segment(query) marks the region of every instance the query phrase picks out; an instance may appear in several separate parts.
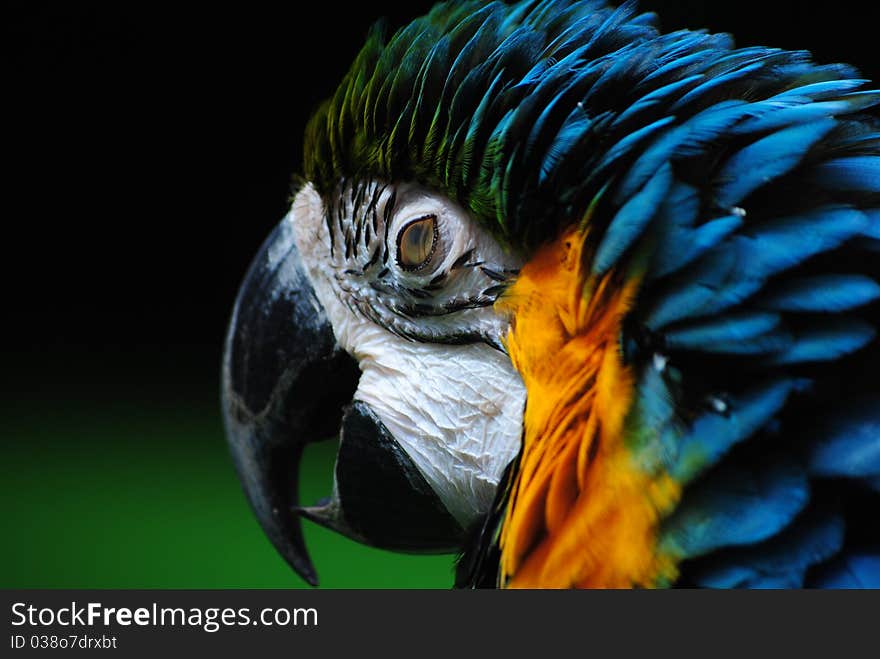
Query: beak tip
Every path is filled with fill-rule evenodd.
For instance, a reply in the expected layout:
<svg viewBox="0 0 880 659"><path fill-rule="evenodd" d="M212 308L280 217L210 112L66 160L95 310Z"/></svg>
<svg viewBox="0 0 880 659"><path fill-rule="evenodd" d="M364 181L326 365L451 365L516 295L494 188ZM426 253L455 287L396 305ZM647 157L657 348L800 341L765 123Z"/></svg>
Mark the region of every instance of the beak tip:
<svg viewBox="0 0 880 659"><path fill-rule="evenodd" d="M288 565L304 580L311 586L317 587L319 582L317 572L306 547L298 517L298 509L294 505L290 516L294 522L295 533L286 535L282 538L274 538L273 544L278 552Z"/></svg>
<svg viewBox="0 0 880 659"><path fill-rule="evenodd" d="M300 561L296 562L292 561L289 557L284 556L288 563L298 575L312 587L318 587L319 581L317 574L314 567L311 563L304 563Z"/></svg>

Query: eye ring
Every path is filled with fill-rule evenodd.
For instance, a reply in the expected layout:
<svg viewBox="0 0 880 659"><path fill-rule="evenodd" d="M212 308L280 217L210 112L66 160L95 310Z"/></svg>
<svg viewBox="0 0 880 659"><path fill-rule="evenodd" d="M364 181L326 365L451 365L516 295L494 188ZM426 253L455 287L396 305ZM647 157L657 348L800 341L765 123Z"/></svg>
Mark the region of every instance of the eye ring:
<svg viewBox="0 0 880 659"><path fill-rule="evenodd" d="M439 238L439 232L436 215L432 214L425 214L406 223L398 233L397 238L397 262L400 268L407 272L417 272L425 268L430 262L437 249Z"/></svg>

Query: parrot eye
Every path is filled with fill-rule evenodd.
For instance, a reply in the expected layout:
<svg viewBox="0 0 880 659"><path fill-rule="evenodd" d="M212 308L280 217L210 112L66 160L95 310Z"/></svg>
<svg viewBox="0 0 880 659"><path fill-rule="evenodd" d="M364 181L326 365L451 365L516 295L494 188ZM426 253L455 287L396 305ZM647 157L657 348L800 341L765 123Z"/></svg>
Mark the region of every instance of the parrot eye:
<svg viewBox="0 0 880 659"><path fill-rule="evenodd" d="M429 214L410 221L400 231L397 238L397 260L400 267L405 271L414 272L421 270L428 264L436 249L438 240L438 232L436 216Z"/></svg>

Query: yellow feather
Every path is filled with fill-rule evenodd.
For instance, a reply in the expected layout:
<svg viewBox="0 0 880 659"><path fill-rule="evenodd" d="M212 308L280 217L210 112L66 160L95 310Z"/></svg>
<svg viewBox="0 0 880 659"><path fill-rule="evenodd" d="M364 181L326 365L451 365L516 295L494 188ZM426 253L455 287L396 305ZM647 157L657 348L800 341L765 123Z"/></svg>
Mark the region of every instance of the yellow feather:
<svg viewBox="0 0 880 659"><path fill-rule="evenodd" d="M675 560L658 554L656 546L657 525L663 514L673 507L681 494L678 484L664 474L647 474L638 468L624 444L625 423L633 398L633 375L622 359L619 342L622 321L638 292L640 277L613 272L596 279L586 271L582 252L586 233L574 229L543 249L523 268L517 281L495 305L499 311L510 315L511 327L506 343L514 365L522 376L528 392L521 462L501 531L500 585L518 588L621 587L649 587L675 576Z"/></svg>

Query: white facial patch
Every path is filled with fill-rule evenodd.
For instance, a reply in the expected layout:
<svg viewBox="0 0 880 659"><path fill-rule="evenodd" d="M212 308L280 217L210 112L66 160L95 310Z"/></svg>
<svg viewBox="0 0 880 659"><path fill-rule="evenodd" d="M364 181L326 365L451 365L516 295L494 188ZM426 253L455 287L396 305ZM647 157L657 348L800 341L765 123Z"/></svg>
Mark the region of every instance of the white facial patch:
<svg viewBox="0 0 880 659"><path fill-rule="evenodd" d="M285 221L291 224L297 246L316 295L331 322L339 345L358 361L362 374L354 399L368 403L409 456L455 519L466 528L489 509L504 468L516 455L520 446L526 389L506 354L480 341L461 345L414 341L384 327L364 313L362 302L354 298L359 289L344 276L345 268L339 262L339 244L333 252L322 199L310 184L299 192ZM399 275L410 286L429 283L434 272L444 271L470 253L495 267L517 267L516 259L508 255L460 209L445 198L411 186L399 193L386 233L390 235L409 218L429 214L436 215L445 248L432 272ZM468 324L484 333L503 334L506 325L489 306L466 309ZM447 287L464 289L473 276L450 271ZM433 327L456 326L458 313L428 318Z"/></svg>

